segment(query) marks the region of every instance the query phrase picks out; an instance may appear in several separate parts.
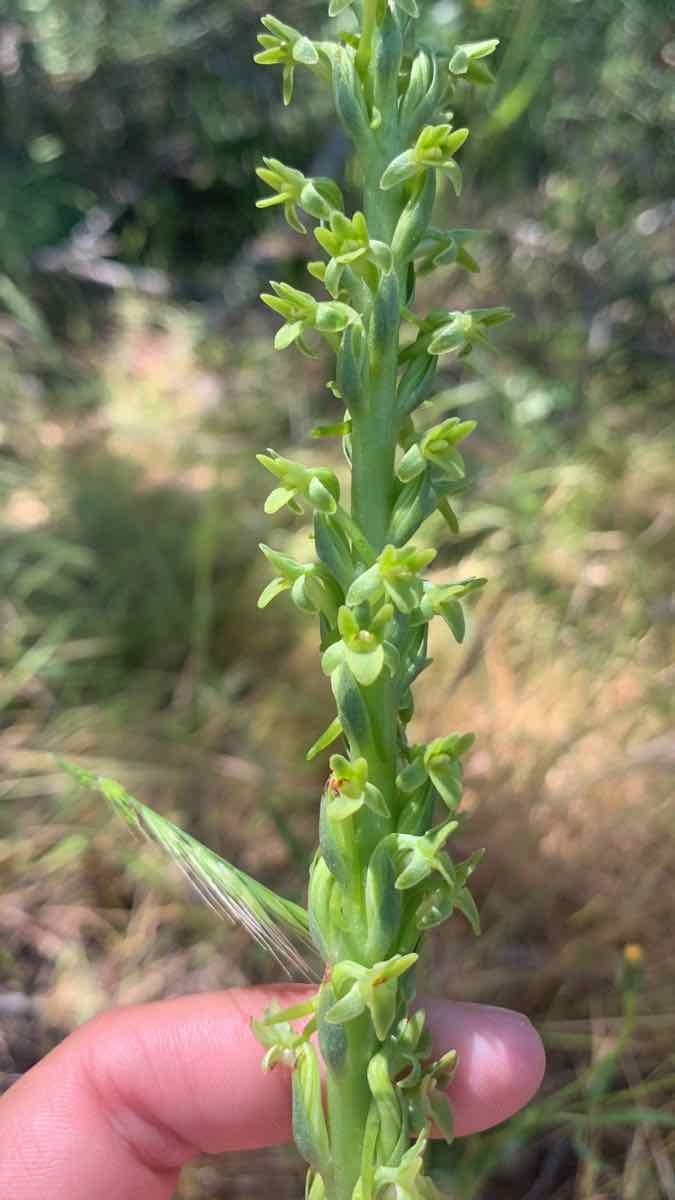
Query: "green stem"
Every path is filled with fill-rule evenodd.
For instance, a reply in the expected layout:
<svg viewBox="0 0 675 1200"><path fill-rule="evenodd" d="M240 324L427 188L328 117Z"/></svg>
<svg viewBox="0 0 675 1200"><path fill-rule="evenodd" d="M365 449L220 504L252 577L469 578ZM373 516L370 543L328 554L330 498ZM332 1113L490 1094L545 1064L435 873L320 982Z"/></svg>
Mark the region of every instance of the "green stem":
<svg viewBox="0 0 675 1200"><path fill-rule="evenodd" d="M395 456L398 434L398 423L395 415L400 316L390 323L385 345L379 345L376 359L371 356L371 363L360 410L352 415L352 484L351 513L377 555L386 543L391 514ZM379 188L380 173L370 170L370 185L365 188L364 206L369 227L375 226L374 235L390 243L396 223L396 214ZM372 177L377 174L377 184Z"/></svg>
<svg viewBox="0 0 675 1200"><path fill-rule="evenodd" d="M326 1097L333 1166L332 1177L326 1190L326 1200L352 1200L354 1188L360 1176L363 1141L371 1098L367 1077L367 1066L377 1046L368 1016L364 1015L340 1027L330 1026L319 1016L319 1032L326 1069ZM321 990L325 994L320 1004L324 1010L333 999L330 987ZM339 1053L332 1053L328 1043L339 1046Z"/></svg>
<svg viewBox="0 0 675 1200"><path fill-rule="evenodd" d="M358 411L352 414L352 471L351 516L377 555L387 543L392 507L398 424L395 412L400 320L397 316L370 350L369 371ZM372 1099L366 1072L377 1045L369 1018L365 1015L342 1026L344 1042L340 1065L331 1065L330 1050L323 1052L327 1065L326 1102L334 1171L326 1192L327 1200L351 1200L361 1171L364 1135ZM397 687L385 672L377 682L363 691L373 733L373 743L359 749L368 759L368 779L380 788L391 809L395 813L395 790L397 718ZM364 209L371 235L391 243L401 207L398 197L383 193L378 185L383 169L398 150L390 128L384 128L375 143L378 152L364 167ZM363 871L376 844L393 826L385 820L363 812L360 822L360 861ZM361 74L368 69L375 35L376 0L365 0L362 35L357 56L357 68ZM320 1033L327 1027L319 1018ZM374 324L373 305L369 317Z"/></svg>
<svg viewBox="0 0 675 1200"><path fill-rule="evenodd" d="M352 490L351 513L377 555L386 543L392 505L392 491L394 464L394 444L386 421L375 411L355 424L352 442Z"/></svg>

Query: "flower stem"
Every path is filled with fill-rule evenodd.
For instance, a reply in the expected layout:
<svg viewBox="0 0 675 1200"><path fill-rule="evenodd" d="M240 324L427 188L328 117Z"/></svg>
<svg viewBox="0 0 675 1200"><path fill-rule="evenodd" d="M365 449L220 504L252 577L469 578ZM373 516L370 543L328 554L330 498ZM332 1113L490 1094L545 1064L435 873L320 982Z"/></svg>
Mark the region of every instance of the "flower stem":
<svg viewBox="0 0 675 1200"><path fill-rule="evenodd" d="M355 1185L360 1176L363 1140L371 1099L367 1076L367 1066L376 1048L368 1017L365 1015L343 1027L345 1038L344 1058L339 1065L332 1067L324 1053L327 1064L326 1101L333 1162L333 1174L326 1191L326 1200L352 1200ZM320 1038L322 1033L322 1022L319 1018Z"/></svg>

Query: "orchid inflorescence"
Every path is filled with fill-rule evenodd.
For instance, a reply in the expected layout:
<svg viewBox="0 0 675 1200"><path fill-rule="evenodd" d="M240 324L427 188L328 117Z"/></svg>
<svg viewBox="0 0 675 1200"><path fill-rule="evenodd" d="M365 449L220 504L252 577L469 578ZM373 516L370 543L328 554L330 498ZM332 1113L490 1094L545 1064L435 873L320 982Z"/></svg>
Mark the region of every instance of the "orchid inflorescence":
<svg viewBox="0 0 675 1200"><path fill-rule="evenodd" d="M416 278L444 266L476 272L479 265L468 247L477 231L439 228L431 223L437 187L445 181L459 195L463 177L457 159L470 131L454 127L449 106L456 89L493 82L486 60L498 45L494 39L438 50L416 43L418 0L330 0L329 14L345 25L337 41L314 41L273 16L264 16L258 63L283 66L283 102L291 101L297 72L310 71L331 87L337 114L352 147L361 187L361 206L349 214L339 185L266 157L257 174L271 193L258 201L260 207L279 205L296 233L311 229L322 256L308 263L308 291L277 281L261 298L282 321L274 342L277 350L313 355L323 343L336 360L329 388L344 410L342 419L316 428L315 436L340 436L352 481L347 500L335 470L295 462L270 449L257 459L275 480L264 510L273 515L286 507L312 522L313 549L308 562L262 544L273 575L258 601L262 609L285 592L302 612L319 618L322 666L335 698L336 715L306 753L311 761L341 739L339 751L331 754L320 806L319 845L311 864L307 908L280 897L138 802L116 783L69 767L78 782L98 788L129 823L164 847L215 909L238 921L292 973L317 977L306 957L310 946L323 962L323 982L304 1002L253 1022L265 1050L264 1068L292 1071L294 1141L308 1164L307 1200L428 1200L439 1195L425 1165L432 1128L452 1139L452 1114L445 1090L457 1063L451 1049L434 1062L424 1013L414 1007L414 974L423 934L459 912L478 933L478 912L468 886L481 852L456 862L447 847L461 823L462 762L474 735L459 732L412 745L405 734L413 713L413 685L428 665L428 624L439 615L460 643L465 635L464 599L486 584L482 578L443 581L425 577L436 550L414 541L427 519L438 512L456 534L454 497L466 489L466 468L461 449L476 423L451 415L429 428L414 418L431 394L440 355L467 357L511 314L505 308L416 312Z"/></svg>
<svg viewBox="0 0 675 1200"><path fill-rule="evenodd" d="M456 732L423 745L410 745L405 732L413 712L412 684L428 665L428 626L438 614L461 643L465 632L463 600L486 583L480 577L440 583L424 578L436 551L411 540L436 511L457 531L453 497L467 486L461 446L476 424L452 415L431 428L416 427L414 415L429 397L440 355L468 356L510 313L504 307L415 313L416 277L448 264L475 273L479 266L467 247L477 231L439 229L430 222L438 184L445 179L459 196L463 177L457 158L470 130L454 127L448 106L457 87L493 81L487 62L497 40L465 44L441 53L416 43L417 0L331 0L329 16L344 16L338 41L313 41L270 15L263 18L259 64L283 64L283 101L290 102L297 69L307 69L331 85L337 114L352 146L362 189L362 206L348 213L339 185L266 158L257 175L272 192L258 206L281 205L290 228L305 233L308 225L323 256L308 263L308 274L324 288L324 298L278 281L261 299L283 319L274 346L314 354L323 340L335 357L335 377L328 386L344 408L343 420L315 429L316 436L340 436L351 475L348 504L333 470L303 466L269 450L258 459L276 480L264 509L273 514L285 505L312 520L315 561L302 562L262 545L275 574L260 598L260 608L285 591L300 610L319 617L322 669L330 680L337 715L307 753L313 759L341 738L341 752L332 754L320 808L319 843L309 874L308 928L325 966L322 984L307 1002L254 1023L266 1050L265 1067L284 1064L293 1071L293 1124L296 1143L309 1165L307 1196L312 1200L422 1200L438 1194L425 1169L425 1154L433 1126L452 1138L452 1117L445 1090L456 1063L453 1051L433 1063L423 1013L413 1008L414 972L423 933L460 911L478 933L478 913L467 884L481 854L456 863L446 847L461 822L462 760L474 737ZM323 1100L319 1053L327 1076Z"/></svg>

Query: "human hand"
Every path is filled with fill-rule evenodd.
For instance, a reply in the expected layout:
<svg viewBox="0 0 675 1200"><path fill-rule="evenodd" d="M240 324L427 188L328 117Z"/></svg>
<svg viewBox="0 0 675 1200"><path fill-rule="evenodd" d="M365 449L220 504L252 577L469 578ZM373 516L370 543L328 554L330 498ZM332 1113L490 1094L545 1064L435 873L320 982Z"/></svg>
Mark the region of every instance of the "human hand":
<svg viewBox="0 0 675 1200"><path fill-rule="evenodd" d="M265 1075L261 1069L261 1047L250 1030L250 1020L275 1001L286 1007L301 1000L306 989L288 985L184 997L160 1003L114 1010L82 1026L12 1087L0 1101L0 1198L19 1200L171 1200L182 1166L199 1154L258 1148L290 1141L290 1075L282 1066ZM540 1039L526 1018L509 1010L433 999L424 1001L436 1050L458 1049L459 1069L449 1089L458 1134L468 1134L501 1122L524 1105L538 1089L544 1070L544 1054Z"/></svg>

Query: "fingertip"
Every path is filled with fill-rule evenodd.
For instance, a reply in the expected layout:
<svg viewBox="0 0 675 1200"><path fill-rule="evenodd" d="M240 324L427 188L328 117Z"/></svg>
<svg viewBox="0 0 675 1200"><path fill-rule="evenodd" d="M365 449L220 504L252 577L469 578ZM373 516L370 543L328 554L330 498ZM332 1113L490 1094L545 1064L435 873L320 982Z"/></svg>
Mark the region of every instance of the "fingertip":
<svg viewBox="0 0 675 1200"><path fill-rule="evenodd" d="M435 1044L441 1052L450 1048L457 1049L459 1061L457 1073L448 1091L455 1116L455 1126L458 1136L473 1133L489 1128L505 1120L530 1101L541 1085L545 1068L545 1051L540 1037L525 1015L507 1009L470 1003L455 1003L434 999L425 1004Z"/></svg>

